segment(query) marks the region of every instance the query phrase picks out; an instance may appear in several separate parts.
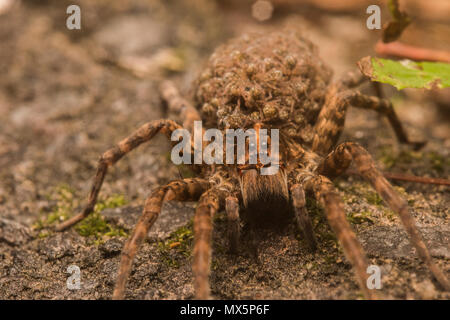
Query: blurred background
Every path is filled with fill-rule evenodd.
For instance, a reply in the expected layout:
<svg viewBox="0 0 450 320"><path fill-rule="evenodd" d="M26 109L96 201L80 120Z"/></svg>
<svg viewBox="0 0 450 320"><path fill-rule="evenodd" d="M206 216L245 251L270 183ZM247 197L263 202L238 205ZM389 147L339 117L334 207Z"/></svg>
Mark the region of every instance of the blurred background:
<svg viewBox="0 0 450 320"><path fill-rule="evenodd" d="M268 1L234 0L71 0L0 0L0 216L31 226L41 214L52 209L51 193L61 185L68 185L82 205L87 195L99 155L146 121L168 116L161 103L157 88L162 79L172 79L187 98L192 94L192 84L216 46L237 35L254 30L271 30L286 27L297 29L319 47L321 57L334 69L335 79L356 67L356 62L364 56L375 55L374 46L381 37L381 30L368 30L366 8L372 4L380 5L383 24L391 19L386 8L386 1L337 0L274 0ZM412 139L428 139L428 144L422 152L412 153L397 145L392 131L384 120L369 111L351 110L342 140L356 140L369 149L384 170L436 177L449 177L450 130L449 126L450 90L440 90L432 93L422 90L404 90L400 92L389 86L382 86L384 94L393 100L400 117ZM179 169L173 166L168 159L169 145L162 136L123 159L109 172L101 194L122 194L131 204L141 204L152 188L180 176ZM407 44L441 50L450 50L450 0L409 0L400 3L413 19L400 40ZM417 194L423 203L421 209L448 221L449 193L445 187L402 183L408 193ZM67 30L66 25L66 9L71 3L81 7L81 30ZM373 93L371 86L364 86L363 91Z"/></svg>

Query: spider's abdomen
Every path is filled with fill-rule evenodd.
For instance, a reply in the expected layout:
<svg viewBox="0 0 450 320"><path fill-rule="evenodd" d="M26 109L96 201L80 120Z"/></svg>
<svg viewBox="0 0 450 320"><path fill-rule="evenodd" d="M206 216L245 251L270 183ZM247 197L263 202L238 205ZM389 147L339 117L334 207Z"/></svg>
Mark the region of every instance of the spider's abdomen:
<svg viewBox="0 0 450 320"><path fill-rule="evenodd" d="M251 123L259 121L271 127L282 129L282 133L299 142L309 143L312 138L312 132L311 127L315 122L323 102L332 72L319 58L316 47L309 41L290 31L267 34L248 34L233 40L217 49L210 58L208 66L200 76L197 84L195 97L197 106L201 111L205 126L222 129L229 128L242 128Z"/></svg>

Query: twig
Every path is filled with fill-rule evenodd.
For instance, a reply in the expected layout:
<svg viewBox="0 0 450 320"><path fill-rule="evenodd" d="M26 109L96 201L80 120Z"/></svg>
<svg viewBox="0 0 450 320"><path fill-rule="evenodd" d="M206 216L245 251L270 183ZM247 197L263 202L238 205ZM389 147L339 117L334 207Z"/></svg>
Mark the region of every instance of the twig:
<svg viewBox="0 0 450 320"><path fill-rule="evenodd" d="M450 52L417 47L403 44L399 42L393 42L400 37L405 28L410 24L411 20L407 14L399 10L399 0L389 0L388 5L389 10L393 19L393 20L384 27L382 41L377 42L375 49L377 54L381 56L391 56L401 58L405 58L418 61L429 61L450 62Z"/></svg>
<svg viewBox="0 0 450 320"><path fill-rule="evenodd" d="M450 52L431 49L422 48L403 44L399 42L384 43L380 41L376 44L375 48L377 55L383 56L392 56L400 58L404 58L419 61L432 61L445 62L450 63Z"/></svg>
<svg viewBox="0 0 450 320"><path fill-rule="evenodd" d="M388 5L389 10L393 18L393 20L388 23L384 28L382 38L384 43L392 42L398 39L407 26L412 22L408 15L404 12L400 11L399 6L399 0L389 0Z"/></svg>
<svg viewBox="0 0 450 320"><path fill-rule="evenodd" d="M383 172L384 177L388 179L405 181L418 183L429 184L443 185L450 186L450 180L441 178L436 178L422 177L411 175L404 174L400 173L395 173ZM359 173L355 170L347 170L347 174L354 175L359 175Z"/></svg>

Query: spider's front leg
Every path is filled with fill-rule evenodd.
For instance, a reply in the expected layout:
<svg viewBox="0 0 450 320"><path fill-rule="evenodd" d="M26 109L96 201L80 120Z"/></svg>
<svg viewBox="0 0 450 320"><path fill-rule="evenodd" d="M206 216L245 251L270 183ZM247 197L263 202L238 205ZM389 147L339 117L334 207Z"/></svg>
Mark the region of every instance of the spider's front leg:
<svg viewBox="0 0 450 320"><path fill-rule="evenodd" d="M378 295L367 287L367 277L368 279L367 269L368 265L366 255L356 236L346 218L344 205L330 180L324 176L309 174L300 174L296 180L303 181L305 189L313 193L315 197L321 204L324 208L325 213L330 226L337 237L344 250L345 255L353 266L359 286L367 299L376 299Z"/></svg>
<svg viewBox="0 0 450 320"><path fill-rule="evenodd" d="M376 168L374 160L366 150L358 144L349 142L340 144L336 149L327 156L319 166L317 170L319 174L332 178L342 174L349 166L353 160L359 172L374 188L393 211L399 214L401 220L411 240L412 245L416 248L418 254L428 267L438 282L446 291L450 291L450 283L445 275L434 262L416 226L414 219L409 210L407 202L394 190L392 186L384 177L380 171Z"/></svg>
<svg viewBox="0 0 450 320"><path fill-rule="evenodd" d="M154 223L160 214L163 202L172 200L185 201L196 201L209 188L209 184L206 180L196 178L174 181L162 187L155 189L145 203L142 215L138 221L131 236L127 241L122 252L121 261L119 270L113 294L113 299L123 299L126 286L127 279L131 270L133 260L140 245L147 235L150 228Z"/></svg>
<svg viewBox="0 0 450 320"><path fill-rule="evenodd" d="M194 121L200 119L199 113L188 101L181 97L173 83L169 81L165 81L161 85L160 89L162 98L167 104L171 112L179 114L183 120L183 127L172 120L166 119L152 121L143 125L131 135L120 142L114 147L105 152L100 158L98 163L97 172L92 185L87 204L82 213L81 213L62 223L56 227L56 231L61 231L72 226L87 217L94 209L97 199L100 190L105 176L109 167L112 166L125 155L143 143L149 141L159 132L163 133L170 139L172 132L176 130L185 128L192 131Z"/></svg>
<svg viewBox="0 0 450 320"><path fill-rule="evenodd" d="M194 222L194 237L193 260L193 265L195 296L196 299L203 300L210 298L210 286L209 281L211 258L211 247L213 224L213 217L224 205L226 201L224 200L232 201L234 200L229 191L226 191L217 187L213 187L207 191L201 196L195 213Z"/></svg>
<svg viewBox="0 0 450 320"><path fill-rule="evenodd" d="M231 253L235 253L237 252L241 229L240 223L239 208L239 202L236 196L228 196L225 201L225 209L227 217L228 226L227 227L229 243L229 248Z"/></svg>
<svg viewBox="0 0 450 320"><path fill-rule="evenodd" d="M56 228L57 231L61 231L72 226L87 217L91 213L93 212L98 196L106 174L109 167L114 165L118 161L125 155L143 143L150 140L159 132L163 133L170 139L172 132L178 129L182 129L182 127L174 121L166 119L162 119L149 122L143 125L131 135L120 142L114 147L103 153L99 160L97 170L88 199L88 203L81 213L58 225Z"/></svg>
<svg viewBox="0 0 450 320"><path fill-rule="evenodd" d="M381 99L377 97L365 95L356 90L351 90L347 88L357 84L359 80L350 78L329 87L325 103L319 114L317 121L314 128L314 136L312 148L313 151L323 155L329 153L336 144L343 130L344 126L346 113L348 106L373 110L381 114L387 118L396 135L397 139L400 143L411 145L416 150L424 146L426 142L416 142L409 139L390 101L386 99Z"/></svg>
<svg viewBox="0 0 450 320"><path fill-rule="evenodd" d="M290 188L291 192L291 196L293 203L294 211L296 219L297 224L311 251L315 251L317 248L317 241L314 232L312 224L306 208L306 203L304 190L302 184L295 184Z"/></svg>

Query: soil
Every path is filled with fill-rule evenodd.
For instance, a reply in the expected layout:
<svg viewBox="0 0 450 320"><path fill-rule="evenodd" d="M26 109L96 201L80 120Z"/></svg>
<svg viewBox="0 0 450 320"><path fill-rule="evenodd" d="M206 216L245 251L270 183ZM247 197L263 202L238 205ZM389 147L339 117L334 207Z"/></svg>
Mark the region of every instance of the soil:
<svg viewBox="0 0 450 320"><path fill-rule="evenodd" d="M366 13L362 10L330 11L301 4L285 9L276 6L272 19L260 23L251 16L251 2L192 0L162 1L125 0L39 1L14 1L13 7L0 12L0 195L0 299L107 299L111 297L123 244L139 216L145 198L154 187L190 173L172 165L168 157L170 150L166 139L161 136L128 155L109 171L100 195L105 204L96 211L103 227L87 235L76 228L60 233L52 232L52 224L65 215L78 212L86 200L99 155L146 121L169 116L161 102L157 88L162 79L172 79L186 96L191 96L193 81L201 71L214 48L231 37L255 30L266 31L288 27L297 29L319 47L320 56L333 68L335 80L355 67L356 61L372 53L381 32L365 28ZM253 240L244 234L238 256L227 253L226 222L223 212L215 216L211 284L213 297L223 299L362 299L351 269L328 225L321 209L310 200L308 204L319 241L319 250L311 255L293 223L283 229L256 236L259 251L255 258L250 248ZM449 90L431 93L420 90L398 90L382 85L384 95L391 99L411 138L428 142L423 150L416 152L398 144L386 121L370 111L350 109L341 141L356 141L368 149L382 170L448 179L450 171ZM450 299L450 293L442 292L411 247L399 220L358 176L344 175L335 182L345 202L348 216L372 264L381 267L382 283L381 296L390 299ZM193 295L191 262L192 222L195 204L168 203L136 258L126 292L127 299L192 299ZM449 187L392 181L394 185L407 199L417 223L438 265L450 276L450 196ZM404 34L405 42L449 50L450 24L419 17ZM82 30L66 29L66 7L74 3L81 7ZM66 283L71 274L66 269L72 265L80 267L81 285L80 290L69 290ZM366 84L361 90L373 94L371 86ZM121 195L127 202L112 201ZM431 30L421 44L424 30Z"/></svg>

